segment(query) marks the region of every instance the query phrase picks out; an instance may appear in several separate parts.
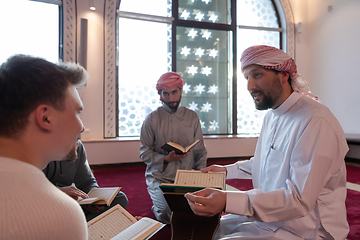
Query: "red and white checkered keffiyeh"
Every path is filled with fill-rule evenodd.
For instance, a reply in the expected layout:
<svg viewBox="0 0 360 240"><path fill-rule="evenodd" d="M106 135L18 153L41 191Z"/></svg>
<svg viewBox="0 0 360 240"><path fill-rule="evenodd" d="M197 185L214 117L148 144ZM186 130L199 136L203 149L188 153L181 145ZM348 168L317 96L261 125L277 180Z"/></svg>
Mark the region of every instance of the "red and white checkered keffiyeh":
<svg viewBox="0 0 360 240"><path fill-rule="evenodd" d="M258 45L247 48L243 53L240 60L242 72L245 67L254 64L259 65L267 69L272 69L283 72L288 72L290 76L292 89L297 92L301 93L318 101L318 97L312 94L310 90L307 82L297 72L297 67L293 59L287 54L281 50L277 48L269 46L263 45Z"/></svg>
<svg viewBox="0 0 360 240"><path fill-rule="evenodd" d="M157 90L160 91L158 90L168 89L174 87L178 87L182 89L183 87L183 83L184 83L180 75L174 72L168 72L161 75L161 76L157 82L156 87Z"/></svg>

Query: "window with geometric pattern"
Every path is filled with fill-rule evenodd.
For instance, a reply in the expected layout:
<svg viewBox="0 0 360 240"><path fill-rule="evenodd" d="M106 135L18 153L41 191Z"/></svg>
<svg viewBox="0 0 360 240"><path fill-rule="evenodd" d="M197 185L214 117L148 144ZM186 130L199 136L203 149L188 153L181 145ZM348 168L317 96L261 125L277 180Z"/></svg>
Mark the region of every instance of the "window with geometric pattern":
<svg viewBox="0 0 360 240"><path fill-rule="evenodd" d="M251 45L262 44L270 45L278 48L282 47L284 34L277 8L274 1L267 0L122 0L118 14L117 54L118 84L118 105L119 109L118 136L139 136L142 124L147 115L161 105L155 86L160 75L167 71L175 71L182 76L184 83L181 105L193 110L198 114L201 123L203 134L212 135L246 135L259 133L265 111L257 111L246 86L247 83L241 72L239 59L243 50Z"/></svg>

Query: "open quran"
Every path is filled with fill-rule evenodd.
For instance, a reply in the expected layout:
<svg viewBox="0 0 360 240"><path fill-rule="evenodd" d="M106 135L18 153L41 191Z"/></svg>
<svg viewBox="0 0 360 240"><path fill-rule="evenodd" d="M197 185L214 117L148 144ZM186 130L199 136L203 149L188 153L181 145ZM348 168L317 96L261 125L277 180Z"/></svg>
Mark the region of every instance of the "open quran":
<svg viewBox="0 0 360 240"><path fill-rule="evenodd" d="M181 155L186 153L192 149L200 140L197 140L188 146L184 147L177 143L172 142L168 142L161 147L163 149L168 152L175 151L176 154L181 154Z"/></svg>
<svg viewBox="0 0 360 240"><path fill-rule="evenodd" d="M118 204L91 220L87 223L88 227L88 239L91 240L139 240L148 239L161 229L165 225L155 220L150 218L144 217L138 221L128 212Z"/></svg>
<svg viewBox="0 0 360 240"><path fill-rule="evenodd" d="M94 204L98 205L105 204L108 206L110 206L112 202L118 193L121 189L121 187L108 187L104 188L94 188L90 190L88 194L89 198L82 199L82 198L78 200L79 205L90 204Z"/></svg>
<svg viewBox="0 0 360 240"><path fill-rule="evenodd" d="M177 170L174 183L172 184L163 183L160 187L163 191L168 192L191 192L202 189L207 187L210 188L216 188L221 190L225 190L226 172L210 172L204 173L200 171L190 170Z"/></svg>
<svg viewBox="0 0 360 240"><path fill-rule="evenodd" d="M221 190L225 190L226 172L212 172L204 173L200 171L188 170L177 170L174 184L161 184L160 187L162 189L165 198L172 212L171 220L172 236L172 240L192 239L193 240L206 240L213 239L220 222L221 213L220 213L211 217L204 217L195 215L191 209L184 194L188 192L194 192L206 188L216 188Z"/></svg>

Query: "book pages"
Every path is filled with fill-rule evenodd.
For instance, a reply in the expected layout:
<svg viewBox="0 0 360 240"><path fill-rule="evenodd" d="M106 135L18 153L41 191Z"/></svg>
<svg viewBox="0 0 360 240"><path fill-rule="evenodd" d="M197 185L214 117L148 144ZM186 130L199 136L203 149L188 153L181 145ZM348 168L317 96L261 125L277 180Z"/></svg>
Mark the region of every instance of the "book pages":
<svg viewBox="0 0 360 240"><path fill-rule="evenodd" d="M177 170L177 172L174 184L177 185L196 186L213 187L217 187L223 189L225 189L226 172L212 172L204 173L200 171L188 170Z"/></svg>
<svg viewBox="0 0 360 240"><path fill-rule="evenodd" d="M102 197L103 198L110 200L114 194L115 195L118 191L118 188L92 188L88 194L90 198Z"/></svg>
<svg viewBox="0 0 360 240"><path fill-rule="evenodd" d="M138 221L117 235L113 238L110 240L128 240L147 239L155 233L165 225L159 222L149 218L145 217L144 217Z"/></svg>
<svg viewBox="0 0 360 240"><path fill-rule="evenodd" d="M137 222L135 218L129 213L119 205L117 205L88 222L88 228L89 240L96 240L100 239L105 240L109 240L114 237L120 232L131 226L133 223Z"/></svg>
<svg viewBox="0 0 360 240"><path fill-rule="evenodd" d="M182 152L186 152L185 151L184 147L179 144L172 142L168 142L167 144L174 147L175 148L176 148L182 151Z"/></svg>
<svg viewBox="0 0 360 240"><path fill-rule="evenodd" d="M190 145L185 148L185 150L186 152L198 143L200 140L197 140Z"/></svg>
<svg viewBox="0 0 360 240"><path fill-rule="evenodd" d="M90 198L82 199L78 200L79 204L81 204L82 206L82 204L86 205L87 204L91 204L97 201L101 203L106 204L106 199L95 197L96 198Z"/></svg>
<svg viewBox="0 0 360 240"><path fill-rule="evenodd" d="M92 188L88 194L89 198L84 199L80 199L78 200L79 204L105 204L109 206L115 197L118 192L120 191L121 187L109 187L105 188Z"/></svg>

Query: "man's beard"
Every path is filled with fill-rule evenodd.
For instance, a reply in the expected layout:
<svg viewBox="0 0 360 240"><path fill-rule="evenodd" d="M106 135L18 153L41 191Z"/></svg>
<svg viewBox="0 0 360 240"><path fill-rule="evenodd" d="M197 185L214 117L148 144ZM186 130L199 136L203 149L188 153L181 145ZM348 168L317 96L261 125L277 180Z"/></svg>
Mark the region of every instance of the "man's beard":
<svg viewBox="0 0 360 240"><path fill-rule="evenodd" d="M262 101L258 101L254 100L255 106L257 110L266 110L270 108L275 104L274 100L271 96L267 95L263 95L265 94L261 91L253 91L254 93L256 92L260 92L263 97Z"/></svg>
<svg viewBox="0 0 360 240"><path fill-rule="evenodd" d="M76 160L78 156L77 151L77 147L79 146L75 145L74 146L70 151L62 160L62 161L71 162L75 161Z"/></svg>
<svg viewBox="0 0 360 240"><path fill-rule="evenodd" d="M259 90L255 90L251 91L251 95L254 94L259 93L262 95L262 99L263 100L259 101L254 100L255 106L257 110L266 110L274 107L277 102L282 94L283 92L282 86L281 86L279 77L275 77L274 82L271 86L271 88L265 95L264 91Z"/></svg>
<svg viewBox="0 0 360 240"><path fill-rule="evenodd" d="M178 110L177 109L179 106L181 99L181 95L180 98L178 101L167 102L163 100L164 103L168 106L169 106L170 109ZM176 103L176 105L172 106L171 105L172 103Z"/></svg>

